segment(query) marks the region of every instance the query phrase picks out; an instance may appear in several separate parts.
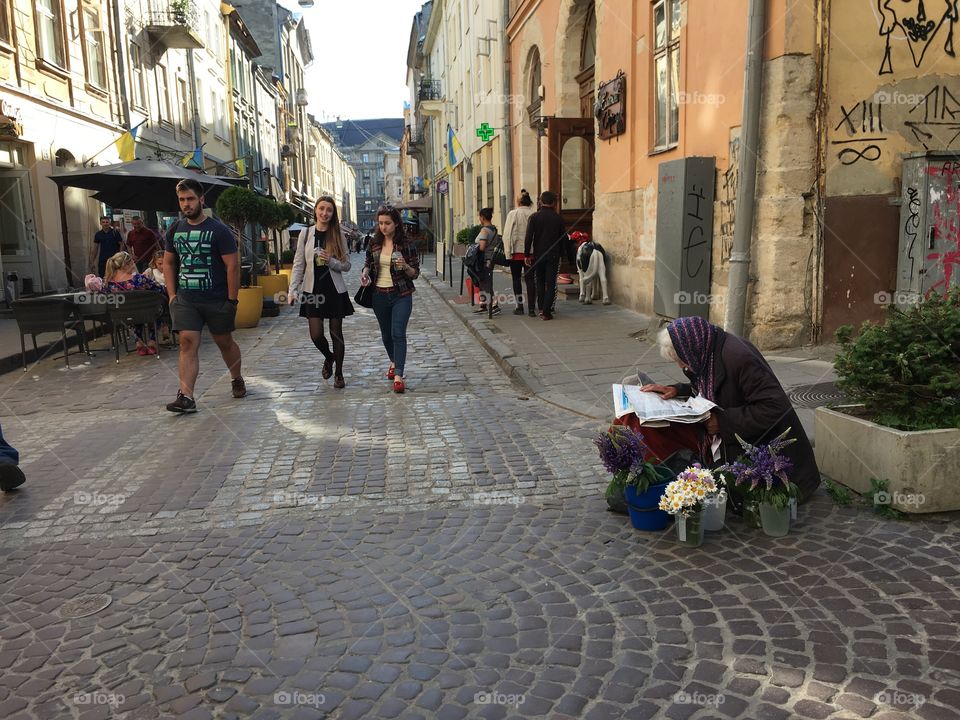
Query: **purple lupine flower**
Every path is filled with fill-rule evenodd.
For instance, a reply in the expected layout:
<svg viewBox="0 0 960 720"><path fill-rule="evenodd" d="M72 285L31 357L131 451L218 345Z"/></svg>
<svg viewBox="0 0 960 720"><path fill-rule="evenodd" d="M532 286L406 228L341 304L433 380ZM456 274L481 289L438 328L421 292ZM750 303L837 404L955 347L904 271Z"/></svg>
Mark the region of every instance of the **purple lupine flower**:
<svg viewBox="0 0 960 720"><path fill-rule="evenodd" d="M630 428L623 426L613 426L606 432L601 434L595 438L594 443L598 450L601 461L608 472L613 473L630 470L642 466L649 454L649 450L643 440L642 434Z"/></svg>

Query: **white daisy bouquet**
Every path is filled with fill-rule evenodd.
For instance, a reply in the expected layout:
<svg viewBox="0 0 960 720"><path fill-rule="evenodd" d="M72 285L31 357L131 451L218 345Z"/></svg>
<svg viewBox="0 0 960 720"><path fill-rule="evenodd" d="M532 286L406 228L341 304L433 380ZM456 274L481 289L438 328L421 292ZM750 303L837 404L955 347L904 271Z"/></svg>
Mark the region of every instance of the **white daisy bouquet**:
<svg viewBox="0 0 960 720"><path fill-rule="evenodd" d="M710 470L704 468L699 464L694 464L678 474L676 479L668 484L659 502L659 509L673 515L679 515L689 517L701 511L705 501L709 498L716 497L722 490Z"/></svg>

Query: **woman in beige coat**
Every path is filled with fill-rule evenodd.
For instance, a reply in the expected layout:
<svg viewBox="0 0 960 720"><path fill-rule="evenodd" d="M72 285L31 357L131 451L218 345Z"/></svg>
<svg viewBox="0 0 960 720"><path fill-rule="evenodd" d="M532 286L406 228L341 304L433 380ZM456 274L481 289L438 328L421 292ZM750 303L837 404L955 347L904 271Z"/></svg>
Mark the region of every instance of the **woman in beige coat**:
<svg viewBox="0 0 960 720"><path fill-rule="evenodd" d="M518 202L518 207L510 211L506 217L503 234L504 252L509 261L512 276L513 290L517 305L514 315L524 315L524 298L521 282L521 276L525 283L529 317L537 317L533 269L525 267L524 243L528 223L534 211L532 200L527 191L522 189Z"/></svg>

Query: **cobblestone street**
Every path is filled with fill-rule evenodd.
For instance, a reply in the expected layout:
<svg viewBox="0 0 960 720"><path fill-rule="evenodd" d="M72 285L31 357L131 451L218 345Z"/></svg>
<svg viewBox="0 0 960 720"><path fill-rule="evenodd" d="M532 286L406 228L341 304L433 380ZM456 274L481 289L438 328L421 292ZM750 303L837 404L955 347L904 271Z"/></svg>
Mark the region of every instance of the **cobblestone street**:
<svg viewBox="0 0 960 720"><path fill-rule="evenodd" d="M525 395L511 383L430 285L420 281L414 303L405 396L391 393L375 318L364 309L344 323L347 346L346 390L321 379L318 355L294 309L239 334L249 395L236 401L215 345L207 339L202 349L197 415L176 417L162 408L177 392L176 352L163 350L159 360L99 351L89 364L65 370L57 357L0 377L0 418L5 436L20 450L28 484L0 498L0 603L0 718L510 718L923 718L960 718L960 562L957 524L938 517L910 522L888 521L817 495L784 539L770 538L735 521L696 550L677 545L674 530L642 534L604 508L605 475L591 441L601 423Z"/></svg>

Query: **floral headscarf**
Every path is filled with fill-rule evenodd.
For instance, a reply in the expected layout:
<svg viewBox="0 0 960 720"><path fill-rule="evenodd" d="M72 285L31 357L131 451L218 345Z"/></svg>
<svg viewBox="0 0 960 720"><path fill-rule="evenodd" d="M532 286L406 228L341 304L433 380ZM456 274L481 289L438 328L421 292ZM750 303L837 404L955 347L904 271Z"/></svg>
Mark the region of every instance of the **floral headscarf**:
<svg viewBox="0 0 960 720"><path fill-rule="evenodd" d="M691 369L689 375L693 391L707 399L713 401L715 393L714 362L714 352L716 337L723 331L700 317L681 317L671 322L667 329L676 354L681 361Z"/></svg>

